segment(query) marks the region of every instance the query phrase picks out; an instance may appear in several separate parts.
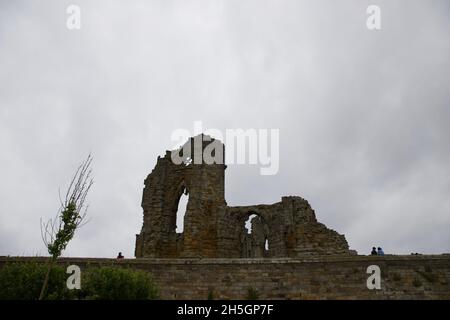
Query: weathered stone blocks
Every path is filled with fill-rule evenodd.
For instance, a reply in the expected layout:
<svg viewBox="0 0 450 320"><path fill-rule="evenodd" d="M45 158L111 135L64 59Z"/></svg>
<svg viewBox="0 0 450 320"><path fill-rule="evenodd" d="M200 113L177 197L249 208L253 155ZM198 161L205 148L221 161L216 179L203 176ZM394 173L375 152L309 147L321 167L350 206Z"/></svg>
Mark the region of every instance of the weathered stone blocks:
<svg viewBox="0 0 450 320"><path fill-rule="evenodd" d="M225 165L223 160L208 164L195 158L200 152L194 148L196 137L192 137L185 145L191 151L192 159L186 156L182 164L176 164L172 161L174 154L181 155L184 149L168 151L163 158L158 157L157 164L145 181L142 203L144 215L142 230L136 237L135 257L178 258L205 257L210 258L249 258L294 257L309 255L354 254L349 248L345 237L330 229L317 221L314 211L306 200L300 197L282 197L280 202L269 205L239 206L235 207L227 206L224 196ZM188 194L189 199L184 220L184 233L176 234L176 217L179 200L183 193ZM220 155L224 157L224 146L220 141L210 138L205 141L201 136L201 151L205 150L212 143L221 150ZM246 222L251 224L251 234L246 227Z"/></svg>

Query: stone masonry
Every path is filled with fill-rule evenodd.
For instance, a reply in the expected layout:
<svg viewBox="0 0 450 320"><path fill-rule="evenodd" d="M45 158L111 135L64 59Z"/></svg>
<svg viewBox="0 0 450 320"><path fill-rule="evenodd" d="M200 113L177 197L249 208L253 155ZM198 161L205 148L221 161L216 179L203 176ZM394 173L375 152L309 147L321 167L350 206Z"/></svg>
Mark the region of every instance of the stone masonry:
<svg viewBox="0 0 450 320"><path fill-rule="evenodd" d="M215 299L247 299L249 288L254 289L259 299L450 299L450 254L441 255L373 256L349 255L307 256L300 258L204 259L123 259L77 258L60 258L57 263L65 267L75 264L83 271L91 268L106 267L117 267L142 270L151 274L159 289L161 299L199 299L206 300L212 294ZM380 266L381 273L381 289L369 290L366 285L368 277L367 268L372 265ZM7 263L32 261L48 263L48 257L0 257L0 269Z"/></svg>
<svg viewBox="0 0 450 320"><path fill-rule="evenodd" d="M318 222L314 211L305 199L295 196L282 197L281 201L270 205L239 206L235 207L227 206L224 196L225 164L225 148L221 142L203 134L189 139L181 149L166 152L165 157L158 157L156 166L146 179L143 193L142 204L144 218L141 232L136 237L135 257L152 258L265 258L298 257L314 255L347 255L356 253L350 249L344 236ZM179 200L183 193L189 195L184 221L184 233L176 233L176 219ZM209 154L214 158L214 162L204 160L204 154ZM180 164L173 163L174 155L183 160ZM246 222L252 226L246 229Z"/></svg>

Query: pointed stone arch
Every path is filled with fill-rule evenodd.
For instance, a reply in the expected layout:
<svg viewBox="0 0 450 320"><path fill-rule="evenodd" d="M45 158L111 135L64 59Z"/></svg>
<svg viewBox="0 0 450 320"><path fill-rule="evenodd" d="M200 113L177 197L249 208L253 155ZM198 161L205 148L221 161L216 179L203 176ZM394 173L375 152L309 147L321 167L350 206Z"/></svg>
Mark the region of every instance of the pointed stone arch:
<svg viewBox="0 0 450 320"><path fill-rule="evenodd" d="M176 185L173 199L174 199L172 212L171 225L171 230L178 234L182 234L184 231L184 221L186 214L188 210L189 200L189 189L184 179L183 179ZM180 211L183 211L182 215L180 215Z"/></svg>
<svg viewBox="0 0 450 320"><path fill-rule="evenodd" d="M267 256L266 242L268 242L269 234L268 227L263 216L259 213L255 211L251 210L246 213L243 227L244 230L241 242L241 257L248 258L261 258Z"/></svg>

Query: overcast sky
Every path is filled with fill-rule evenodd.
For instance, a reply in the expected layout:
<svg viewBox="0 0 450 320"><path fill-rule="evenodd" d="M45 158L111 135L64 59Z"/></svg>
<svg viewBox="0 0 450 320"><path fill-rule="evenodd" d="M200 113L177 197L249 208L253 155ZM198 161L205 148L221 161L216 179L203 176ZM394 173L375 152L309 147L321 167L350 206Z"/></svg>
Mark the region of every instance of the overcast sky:
<svg viewBox="0 0 450 320"><path fill-rule="evenodd" d="M63 255L113 257L121 250L126 258L134 255L135 234L140 232L143 217L140 205L144 179L155 165L157 157L173 146L170 135L177 128L193 129L194 121L202 121L205 128L280 129L280 169L276 176L260 176L258 166L230 165L226 172L226 198L229 206L278 202L283 195L298 195L307 199L315 210L318 220L345 235L351 248L366 255L374 245L383 247L386 253L450 253L450 16L450 1L315 1L206 0L160 1L10 1L0 0L0 255L44 255L46 251L40 238L39 219L54 217L58 208L58 189L66 187L74 170L89 152L93 152L95 184L88 198L90 222L77 233ZM81 30L66 29L66 7L75 3L81 7ZM368 31L366 8L371 3L381 7L381 31Z"/></svg>

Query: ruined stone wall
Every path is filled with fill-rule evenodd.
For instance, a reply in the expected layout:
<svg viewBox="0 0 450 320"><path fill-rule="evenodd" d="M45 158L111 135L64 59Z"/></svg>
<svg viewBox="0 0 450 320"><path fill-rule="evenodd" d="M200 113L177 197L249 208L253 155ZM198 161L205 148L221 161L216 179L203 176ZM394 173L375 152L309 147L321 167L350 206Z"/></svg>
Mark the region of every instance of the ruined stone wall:
<svg viewBox="0 0 450 320"><path fill-rule="evenodd" d="M224 192L224 173L225 169L223 164L195 164L195 150L194 143L190 143L192 150L190 163L174 164L171 157L171 151L167 151L165 157L159 157L154 169L144 182L145 186L143 194L142 205L144 212L144 219L142 229L136 240L136 257L181 257L214 256L217 249L215 216L225 207ZM176 233L176 216L179 200L183 193L190 194L184 219L184 231L181 235Z"/></svg>
<svg viewBox="0 0 450 320"><path fill-rule="evenodd" d="M225 214L220 217L218 232L218 257L227 257L255 258L262 257L293 257L301 255L352 254L345 237L317 222L314 211L306 200L300 197L283 197L281 202L270 205L227 207ZM252 232L249 236L244 224L250 216L256 216L252 221ZM266 240L268 245L268 250L264 250Z"/></svg>
<svg viewBox="0 0 450 320"><path fill-rule="evenodd" d="M62 265L76 264L83 270L100 266L114 266L144 270L149 272L159 286L161 299L206 299L211 291L216 299L247 299L248 289L252 288L256 290L260 299L450 299L450 255L418 256L341 256L312 256L308 258L295 259L126 259L119 261L114 259L64 258L57 260ZM381 270L381 290L367 290L366 281L369 276L366 272L369 265L378 265ZM26 258L12 258L0 257L0 268L7 262L37 260L47 263L47 259L34 257Z"/></svg>
<svg viewBox="0 0 450 320"><path fill-rule="evenodd" d="M224 194L225 167L224 163L224 145L219 141L208 137L205 142L202 135L190 139L181 149L167 152L163 158L159 157L154 169L145 181L142 204L144 215L143 227L136 239L135 257L158 257L165 258L188 257L230 258L291 257L306 255L355 254L349 248L345 237L330 229L317 221L314 211L306 200L300 197L282 197L282 201L271 205L262 205L231 207L226 205ZM184 221L184 233L176 234L176 216L179 200L183 192L190 194ZM212 144L216 147L210 150L220 150L219 163L208 163L197 161ZM182 154L184 163L175 164L172 160L175 151L175 155ZM245 226L250 217L252 226L250 235ZM186 146L189 151L189 156L183 154Z"/></svg>

